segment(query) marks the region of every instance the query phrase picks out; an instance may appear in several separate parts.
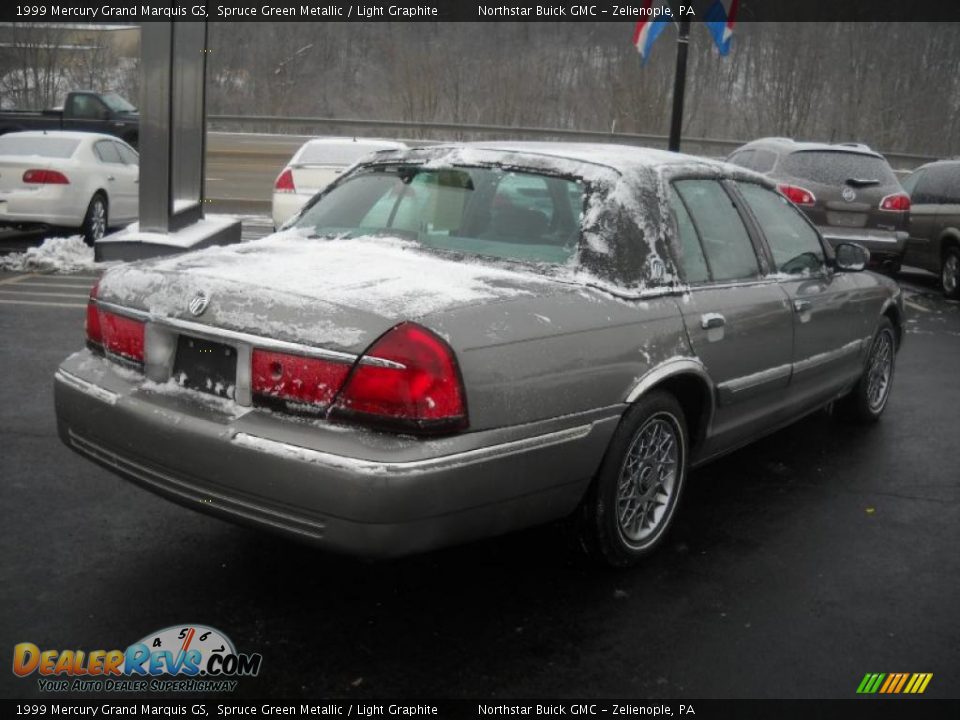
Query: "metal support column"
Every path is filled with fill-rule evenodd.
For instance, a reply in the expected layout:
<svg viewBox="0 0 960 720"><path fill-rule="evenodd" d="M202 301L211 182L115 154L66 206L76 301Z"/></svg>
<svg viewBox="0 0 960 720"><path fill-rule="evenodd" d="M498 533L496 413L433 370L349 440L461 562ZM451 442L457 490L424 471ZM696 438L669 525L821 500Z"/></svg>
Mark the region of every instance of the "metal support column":
<svg viewBox="0 0 960 720"><path fill-rule="evenodd" d="M203 211L206 120L205 106L207 22L151 22L142 24L141 45L140 161L139 222L96 243L95 249L97 260L130 260L182 252L212 245L240 242L240 221L224 217L205 217Z"/></svg>

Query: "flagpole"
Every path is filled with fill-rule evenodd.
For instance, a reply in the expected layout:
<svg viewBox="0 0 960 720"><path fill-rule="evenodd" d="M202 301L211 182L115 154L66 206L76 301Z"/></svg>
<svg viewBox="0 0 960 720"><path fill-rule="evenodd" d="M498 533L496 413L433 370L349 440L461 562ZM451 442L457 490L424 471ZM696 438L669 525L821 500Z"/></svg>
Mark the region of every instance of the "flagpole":
<svg viewBox="0 0 960 720"><path fill-rule="evenodd" d="M673 105L668 150L679 153L682 125L685 85L690 26L690 20L679 20L678 25L678 38L676 67L673 94Z"/></svg>

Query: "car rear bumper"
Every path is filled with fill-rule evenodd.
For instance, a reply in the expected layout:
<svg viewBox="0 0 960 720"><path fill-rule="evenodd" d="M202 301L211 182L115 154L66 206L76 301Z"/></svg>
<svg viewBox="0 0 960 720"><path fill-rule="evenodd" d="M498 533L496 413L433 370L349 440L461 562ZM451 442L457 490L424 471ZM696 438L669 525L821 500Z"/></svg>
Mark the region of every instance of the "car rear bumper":
<svg viewBox="0 0 960 720"><path fill-rule="evenodd" d="M320 423L298 422L256 409L225 411L213 405L158 391L128 372L111 370L108 363L84 351L66 360L56 374L55 401L60 437L70 448L147 489L196 510L267 529L333 550L366 557L398 556L498 534L564 517L575 509L596 470L619 418L620 407L515 427L466 433L448 438L421 440Z"/></svg>
<svg viewBox="0 0 960 720"><path fill-rule="evenodd" d="M901 259L905 251L908 233L904 231L886 231L871 229L836 228L828 226L821 226L820 230L826 240L833 246L843 242L853 242L864 246L870 251L872 260L884 261Z"/></svg>
<svg viewBox="0 0 960 720"><path fill-rule="evenodd" d="M75 208L71 196L62 188L65 186L49 185L36 190L10 191L0 192L0 224L77 227L82 225L85 208Z"/></svg>

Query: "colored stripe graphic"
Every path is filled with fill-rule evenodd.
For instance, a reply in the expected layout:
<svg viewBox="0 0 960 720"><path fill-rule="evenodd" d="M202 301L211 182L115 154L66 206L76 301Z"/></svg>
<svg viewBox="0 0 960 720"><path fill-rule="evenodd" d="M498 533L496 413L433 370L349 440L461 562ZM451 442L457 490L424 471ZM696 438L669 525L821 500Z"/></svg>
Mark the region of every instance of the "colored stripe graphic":
<svg viewBox="0 0 960 720"><path fill-rule="evenodd" d="M933 673L866 673L857 688L856 694L923 694L932 679Z"/></svg>

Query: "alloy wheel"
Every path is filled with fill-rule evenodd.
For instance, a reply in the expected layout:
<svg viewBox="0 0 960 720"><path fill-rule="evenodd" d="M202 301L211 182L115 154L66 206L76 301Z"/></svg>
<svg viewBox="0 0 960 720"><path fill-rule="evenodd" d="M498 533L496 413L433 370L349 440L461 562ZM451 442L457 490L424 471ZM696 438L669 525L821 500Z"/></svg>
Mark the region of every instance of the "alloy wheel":
<svg viewBox="0 0 960 720"><path fill-rule="evenodd" d="M942 272L942 283L945 293L949 295L953 295L960 284L960 256L954 253L950 253L944 261Z"/></svg>
<svg viewBox="0 0 960 720"><path fill-rule="evenodd" d="M95 199L91 208L91 217L90 222L91 234L94 240L99 240L104 236L106 225L106 209L104 203L99 199Z"/></svg>
<svg viewBox="0 0 960 720"><path fill-rule="evenodd" d="M620 473L616 500L617 510L618 530L624 542L631 546L642 545L658 533L671 513L675 499L682 459L680 432L673 417L661 412L647 420L637 432L625 456Z"/></svg>
<svg viewBox="0 0 960 720"><path fill-rule="evenodd" d="M892 333L888 330L883 330L876 338L872 348L867 371L867 400L871 411L877 413L885 406L890 389L893 370L894 344Z"/></svg>

